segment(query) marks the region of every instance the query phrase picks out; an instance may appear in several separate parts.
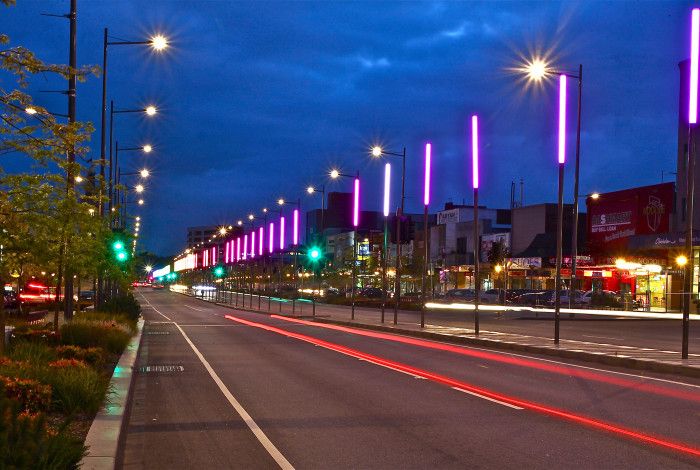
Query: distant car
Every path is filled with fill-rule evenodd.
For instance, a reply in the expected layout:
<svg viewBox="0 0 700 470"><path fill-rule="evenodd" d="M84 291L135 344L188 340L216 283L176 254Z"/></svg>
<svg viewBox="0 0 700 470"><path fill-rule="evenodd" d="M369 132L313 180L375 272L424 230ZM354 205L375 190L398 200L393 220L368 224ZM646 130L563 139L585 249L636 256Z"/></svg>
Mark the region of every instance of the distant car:
<svg viewBox="0 0 700 470"><path fill-rule="evenodd" d="M94 301L95 295L94 291L90 290L86 290L84 291L80 291L80 300L87 301Z"/></svg>
<svg viewBox="0 0 700 470"><path fill-rule="evenodd" d="M328 297L340 296L341 294L340 290L337 288L333 287L329 287L325 289L325 295Z"/></svg>
<svg viewBox="0 0 700 470"><path fill-rule="evenodd" d="M166 287L162 284L153 284L152 283L151 288L157 290L163 289Z"/></svg>
<svg viewBox="0 0 700 470"><path fill-rule="evenodd" d="M365 287L358 292L359 296L369 298L381 298L383 297L383 293L382 289L374 287Z"/></svg>
<svg viewBox="0 0 700 470"><path fill-rule="evenodd" d="M491 289L481 292L479 298L482 303L494 303L492 304L500 303L501 297L501 291L498 289Z"/></svg>
<svg viewBox="0 0 700 470"><path fill-rule="evenodd" d="M512 303L516 305L540 307L541 306L548 306L553 293L549 291L545 291L541 292L536 292L526 293L518 296L513 299Z"/></svg>
<svg viewBox="0 0 700 470"><path fill-rule="evenodd" d="M445 300L453 302L472 302L475 297L475 290L471 289L466 289L462 288L460 289L453 289L448 291L445 295Z"/></svg>

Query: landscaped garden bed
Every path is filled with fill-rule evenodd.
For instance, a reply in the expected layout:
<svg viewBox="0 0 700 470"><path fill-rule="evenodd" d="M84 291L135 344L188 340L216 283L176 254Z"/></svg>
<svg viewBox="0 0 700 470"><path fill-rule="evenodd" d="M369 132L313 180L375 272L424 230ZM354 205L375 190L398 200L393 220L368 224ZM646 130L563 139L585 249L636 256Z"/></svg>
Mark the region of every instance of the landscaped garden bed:
<svg viewBox="0 0 700 470"><path fill-rule="evenodd" d="M17 325L5 354L0 357L0 468L64 469L77 467L86 450L84 441L94 417L110 394L109 385L114 368L137 328L138 305L129 309L131 314L95 312L82 313L60 327L57 335L51 324L43 325Z"/></svg>

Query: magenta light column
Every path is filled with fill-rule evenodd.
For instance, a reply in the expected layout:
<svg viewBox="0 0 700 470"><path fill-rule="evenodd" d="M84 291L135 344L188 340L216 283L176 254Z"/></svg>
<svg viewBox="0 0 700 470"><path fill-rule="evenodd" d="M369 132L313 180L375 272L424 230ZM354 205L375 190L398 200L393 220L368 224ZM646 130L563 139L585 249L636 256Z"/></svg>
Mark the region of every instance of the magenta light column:
<svg viewBox="0 0 700 470"><path fill-rule="evenodd" d="M422 274L422 294L421 323L421 328L425 328L425 303L427 299L427 277L429 262L429 226L428 215L430 199L431 172L432 147L431 143L426 143L425 148L424 185L424 219L423 236L424 254Z"/></svg>
<svg viewBox="0 0 700 470"><path fill-rule="evenodd" d="M479 218L479 190L480 182L479 137L479 120L477 115L471 115L471 122L472 179L473 195L473 245L474 281L475 297L474 302L475 306L474 325L475 334L478 335L480 331L479 316L479 308L481 288L480 275L480 241Z"/></svg>
<svg viewBox="0 0 700 470"><path fill-rule="evenodd" d="M231 243L227 241L225 244L225 264L228 264L229 262L229 247L230 249L229 243Z"/></svg>
<svg viewBox="0 0 700 470"><path fill-rule="evenodd" d="M386 162L384 172L384 183L383 206L384 224L382 258L383 267L382 272L382 294L381 317L381 322L384 323L385 319L385 306L387 299L387 277L388 255L388 218L390 210L391 169L391 164Z"/></svg>
<svg viewBox="0 0 700 470"><path fill-rule="evenodd" d="M269 224L268 237L268 246L269 252L271 255L274 251L274 222L270 222Z"/></svg>
<svg viewBox="0 0 700 470"><path fill-rule="evenodd" d="M240 261L241 257L241 239L239 236L236 240L236 253L235 258L236 262Z"/></svg>
<svg viewBox="0 0 700 470"><path fill-rule="evenodd" d="M258 255L261 256L263 255L264 247L264 228L262 225L259 229L258 238L259 236L259 246Z"/></svg>
<svg viewBox="0 0 700 470"><path fill-rule="evenodd" d="M280 220L280 230L279 247L280 251L284 251L285 245L285 217L281 215Z"/></svg>
<svg viewBox="0 0 700 470"><path fill-rule="evenodd" d="M243 238L244 238L243 248L243 252L242 259L245 260L247 259L248 241L248 234L245 234Z"/></svg>
<svg viewBox="0 0 700 470"><path fill-rule="evenodd" d="M293 214L293 244L294 246L298 245L299 239L299 211L298 209L294 209Z"/></svg>
<svg viewBox="0 0 700 470"><path fill-rule="evenodd" d="M559 86L558 149L557 156L559 175L558 182L557 235L556 258L556 265L554 315L554 343L559 345L560 331L560 319L561 297L562 281L561 276L562 254L563 232L563 205L564 167L566 160L566 124L567 102L567 75L562 73L559 77Z"/></svg>
<svg viewBox="0 0 700 470"><path fill-rule="evenodd" d="M256 233L254 228L253 228L250 235L251 235L251 244L250 257L253 258L255 257L256 245Z"/></svg>
<svg viewBox="0 0 700 470"><path fill-rule="evenodd" d="M688 129L686 172L686 237L685 250L688 261L685 267L682 321L682 358L687 360L689 352L690 307L692 303L692 290L695 267L695 261L693 245L694 209L695 158L694 145L692 138L697 124L698 112L698 74L700 47L700 9L694 8L691 12L690 76L689 78Z"/></svg>
<svg viewBox="0 0 700 470"><path fill-rule="evenodd" d="M353 205L353 251L352 278L351 314L351 319L354 320L355 314L356 277L357 253L357 229L359 225L360 209L360 184L359 173L354 180Z"/></svg>

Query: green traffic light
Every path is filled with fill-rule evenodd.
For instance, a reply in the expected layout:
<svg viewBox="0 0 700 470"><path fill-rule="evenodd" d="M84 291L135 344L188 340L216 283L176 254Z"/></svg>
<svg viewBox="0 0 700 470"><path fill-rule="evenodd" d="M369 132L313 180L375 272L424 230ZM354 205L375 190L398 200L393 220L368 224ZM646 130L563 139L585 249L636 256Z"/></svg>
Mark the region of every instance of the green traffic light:
<svg viewBox="0 0 700 470"><path fill-rule="evenodd" d="M313 248L309 251L309 255L310 259L315 260L319 259L321 255L320 250L317 248Z"/></svg>
<svg viewBox="0 0 700 470"><path fill-rule="evenodd" d="M123 250L124 246L124 245L122 241L115 241L112 246L115 251Z"/></svg>
<svg viewBox="0 0 700 470"><path fill-rule="evenodd" d="M214 269L214 275L218 277L222 277L224 274L224 268L220 266L219 266Z"/></svg>
<svg viewBox="0 0 700 470"><path fill-rule="evenodd" d="M116 256L118 261L124 261L126 260L128 256L126 252L122 251L119 251Z"/></svg>

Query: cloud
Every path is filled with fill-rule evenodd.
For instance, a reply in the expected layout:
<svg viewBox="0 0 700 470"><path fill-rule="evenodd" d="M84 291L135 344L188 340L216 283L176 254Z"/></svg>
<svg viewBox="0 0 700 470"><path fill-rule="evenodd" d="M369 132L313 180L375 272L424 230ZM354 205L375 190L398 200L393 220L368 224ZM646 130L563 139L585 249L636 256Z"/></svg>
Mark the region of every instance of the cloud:
<svg viewBox="0 0 700 470"><path fill-rule="evenodd" d="M390 67L390 63L388 59L384 57L382 57L375 59L366 57L361 55L357 57L357 61L366 69L382 68Z"/></svg>

